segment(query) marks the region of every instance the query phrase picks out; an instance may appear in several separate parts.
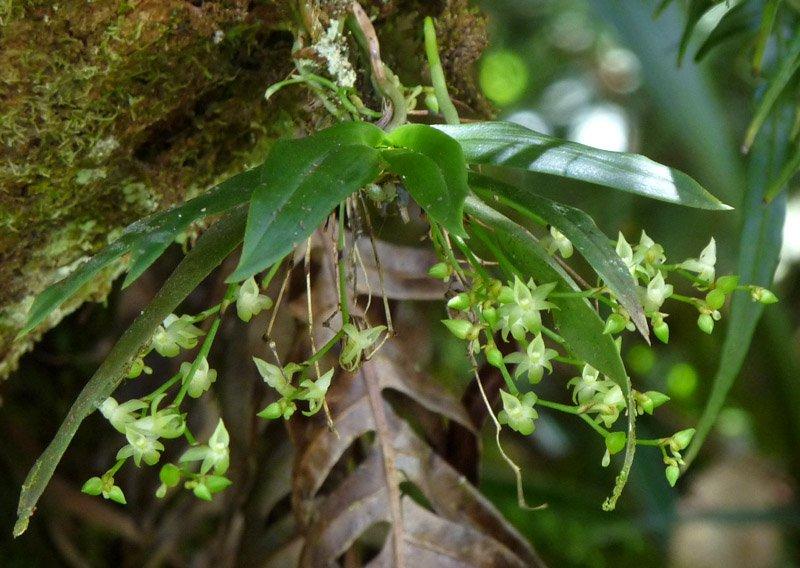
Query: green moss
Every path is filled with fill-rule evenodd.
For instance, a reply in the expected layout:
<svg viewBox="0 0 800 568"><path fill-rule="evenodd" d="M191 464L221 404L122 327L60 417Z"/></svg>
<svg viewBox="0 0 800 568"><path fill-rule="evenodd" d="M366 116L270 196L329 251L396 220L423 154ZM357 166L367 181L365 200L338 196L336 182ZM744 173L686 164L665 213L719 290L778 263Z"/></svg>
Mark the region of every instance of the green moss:
<svg viewBox="0 0 800 568"><path fill-rule="evenodd" d="M122 227L147 214L185 200L244 167L259 163L275 138L315 127L322 112L301 88L287 89L265 103L262 96L267 86L284 78L292 69L293 0L269 0L248 3L206 1L199 8L186 1L137 2L94 0L89 11L84 1L0 0L0 142L3 146L0 171L0 379L8 372L31 342L12 342L33 296L65 274L64 268L99 250ZM373 5L386 54L408 54L395 59L419 70L421 46L414 38L424 11L390 1L376 0ZM103 298L114 272L110 272L87 289L76 302L53 316L43 329L55 324L62 315L89 298ZM346 2L319 3L323 22L339 17ZM448 52L458 53L458 42L471 35L463 33L447 40ZM465 9L458 1L444 3L451 14ZM466 59L450 57L453 66Z"/></svg>

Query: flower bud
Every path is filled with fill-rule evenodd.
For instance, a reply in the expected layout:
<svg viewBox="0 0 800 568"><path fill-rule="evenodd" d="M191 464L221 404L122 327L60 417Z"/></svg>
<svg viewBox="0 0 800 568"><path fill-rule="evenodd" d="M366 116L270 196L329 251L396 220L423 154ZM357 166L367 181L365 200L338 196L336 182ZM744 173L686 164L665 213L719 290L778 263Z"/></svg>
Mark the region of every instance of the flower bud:
<svg viewBox="0 0 800 568"><path fill-rule="evenodd" d="M492 307L486 307L481 312L481 316L484 322L492 329L496 328L499 322L499 316L496 309Z"/></svg>
<svg viewBox="0 0 800 568"><path fill-rule="evenodd" d="M208 487L204 484L198 483L193 490L195 496L200 499L207 501L211 501L212 497L211 493Z"/></svg>
<svg viewBox="0 0 800 568"><path fill-rule="evenodd" d="M503 286L500 290L497 297L499 302L502 304L507 304L514 303L515 301L514 291L508 286Z"/></svg>
<svg viewBox="0 0 800 568"><path fill-rule="evenodd" d="M428 92L425 96L424 101L426 106L432 113L437 114L439 113L439 105L438 100L434 93Z"/></svg>
<svg viewBox="0 0 800 568"><path fill-rule="evenodd" d="M469 294L463 292L450 299L447 303L447 307L454 310L463 311L468 309L471 304Z"/></svg>
<svg viewBox="0 0 800 568"><path fill-rule="evenodd" d="M99 477L93 477L85 482L81 490L83 493L94 496L100 495L102 493L104 486L102 479Z"/></svg>
<svg viewBox="0 0 800 568"><path fill-rule="evenodd" d="M670 397L663 393L656 391L647 391L645 394L650 400L652 403L652 408L654 409L659 407L669 401Z"/></svg>
<svg viewBox="0 0 800 568"><path fill-rule="evenodd" d="M779 301L776 295L772 292L762 287L754 286L751 289L751 296L753 300L765 305L773 304Z"/></svg>
<svg viewBox="0 0 800 568"><path fill-rule="evenodd" d="M122 490L119 486L115 485L108 490L108 499L123 505L127 504L124 494Z"/></svg>
<svg viewBox="0 0 800 568"><path fill-rule="evenodd" d="M726 275L718 278L715 285L716 289L721 290L724 294L728 295L734 291L738 285L739 281L739 275Z"/></svg>
<svg viewBox="0 0 800 568"><path fill-rule="evenodd" d="M606 321L605 326L603 333L606 334L616 334L620 332L625 329L627 322L625 318L621 314L617 313L612 313Z"/></svg>
<svg viewBox="0 0 800 568"><path fill-rule="evenodd" d="M501 368L504 364L503 360L503 356L499 349L492 345L486 349L486 358L488 363L494 367Z"/></svg>
<svg viewBox="0 0 800 568"><path fill-rule="evenodd" d="M681 450L687 448L695 433L695 428L691 428L680 431L676 433L672 436L672 440L674 445L677 450Z"/></svg>
<svg viewBox="0 0 800 568"><path fill-rule="evenodd" d="M223 476L215 475L207 475L204 480L204 484L209 490L213 495L229 487L232 483L229 479Z"/></svg>
<svg viewBox="0 0 800 568"><path fill-rule="evenodd" d="M624 432L617 431L609 433L605 438L605 442L608 452L612 455L617 453L623 450L626 444L627 438Z"/></svg>
<svg viewBox="0 0 800 568"><path fill-rule="evenodd" d="M669 327L667 323L662 319L657 322L653 321L653 331L655 335L662 343L667 344L669 340Z"/></svg>
<svg viewBox="0 0 800 568"><path fill-rule="evenodd" d="M164 486L169 487L174 487L179 484L181 477L181 472L179 468L173 464L168 463L163 465L159 473L160 479Z"/></svg>
<svg viewBox="0 0 800 568"><path fill-rule="evenodd" d="M279 402L274 402L270 404L257 414L260 417L264 419L271 420L276 419L282 415L283 411Z"/></svg>
<svg viewBox="0 0 800 568"><path fill-rule="evenodd" d="M463 340L467 339L472 330L473 326L471 322L465 320L448 319L441 322L458 338Z"/></svg>
<svg viewBox="0 0 800 568"><path fill-rule="evenodd" d="M667 480L671 487L674 487L680 475L680 468L676 465L670 465L666 468L665 473Z"/></svg>
<svg viewBox="0 0 800 568"><path fill-rule="evenodd" d="M698 326L703 332L707 334L711 334L713 330L714 326L714 321L711 315L707 313L702 313L699 317L697 321Z"/></svg>
<svg viewBox="0 0 800 568"><path fill-rule="evenodd" d="M706 296L706 302L709 308L713 310L718 310L724 305L726 296L725 292L719 288L715 288L709 292Z"/></svg>
<svg viewBox="0 0 800 568"><path fill-rule="evenodd" d="M428 273L429 276L436 279L444 280L448 279L451 275L452 271L449 265L443 262L440 262L429 268Z"/></svg>

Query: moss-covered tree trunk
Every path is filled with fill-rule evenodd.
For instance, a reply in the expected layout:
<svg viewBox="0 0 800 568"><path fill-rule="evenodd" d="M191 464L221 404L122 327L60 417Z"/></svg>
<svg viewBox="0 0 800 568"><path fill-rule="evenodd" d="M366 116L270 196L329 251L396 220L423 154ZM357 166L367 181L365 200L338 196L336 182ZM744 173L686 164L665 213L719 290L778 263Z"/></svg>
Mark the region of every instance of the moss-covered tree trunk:
<svg viewBox="0 0 800 568"><path fill-rule="evenodd" d="M304 38L303 57L316 57L325 70L324 53L314 52L315 36L346 14L350 1L338 0L68 0L59 2L0 0L0 305L0 379L13 370L20 355L31 346L36 337L14 340L34 296L120 233L120 229L137 218L185 200L232 173L260 161L273 139L303 133L327 120L327 114L301 86L287 89L265 102L264 89L293 71L298 37ZM463 0L374 0L361 3L374 19L386 62L407 86L426 80L421 35L422 16L436 15L445 71L453 81L453 93L466 112L486 112L472 82L472 66L485 44L484 20ZM85 300L103 299L115 274L113 270L84 290L78 299L51 316L38 332L48 329ZM363 72L365 65L351 40L342 38L343 53L356 70L364 101L375 101Z"/></svg>

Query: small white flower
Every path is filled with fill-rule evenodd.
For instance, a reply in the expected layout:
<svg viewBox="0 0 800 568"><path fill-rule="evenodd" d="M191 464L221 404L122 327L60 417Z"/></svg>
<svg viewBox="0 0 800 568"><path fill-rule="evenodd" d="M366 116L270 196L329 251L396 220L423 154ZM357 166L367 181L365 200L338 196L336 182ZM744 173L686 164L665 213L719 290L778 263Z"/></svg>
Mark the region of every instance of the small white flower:
<svg viewBox="0 0 800 568"><path fill-rule="evenodd" d="M133 412L146 408L147 404L139 399L135 399L119 404L113 397L109 397L103 402L99 408L101 413L111 424L115 429L124 434L127 426L137 419L133 416Z"/></svg>
<svg viewBox="0 0 800 568"><path fill-rule="evenodd" d="M608 391L610 381L600 378L598 370L587 364L583 368L581 377L574 377L567 383L567 387L573 387L573 401L582 405L590 402L597 393L604 393Z"/></svg>
<svg viewBox="0 0 800 568"><path fill-rule="evenodd" d="M351 371L355 370L362 359L365 351L371 347L378 339L382 332L387 328L383 325L370 328L360 331L352 324L348 323L341 327L347 337L345 344L340 355L340 364L346 370Z"/></svg>
<svg viewBox="0 0 800 568"><path fill-rule="evenodd" d="M623 234L619 231L618 238L615 249L617 254L628 268L631 275L635 275L637 264L634 259L634 253L632 247L626 240Z"/></svg>
<svg viewBox="0 0 800 568"><path fill-rule="evenodd" d="M258 358L254 357L253 359L256 365L258 371L264 381L272 388L284 397L290 397L295 390L291 383L292 377L301 367L294 363L290 363L282 369Z"/></svg>
<svg viewBox="0 0 800 568"><path fill-rule="evenodd" d="M130 424L126 429L125 433L128 444L119 450L116 457L117 460L133 457L135 465L139 467L142 460L148 465L153 465L158 462L160 456L160 452L164 450L164 446L159 442L157 438L151 435L147 432L141 430Z"/></svg>
<svg viewBox="0 0 800 568"><path fill-rule="evenodd" d="M505 362L516 364L515 377L518 377L524 373L527 373L528 380L533 384L540 382L545 369L552 373L552 365L549 361L558 355L555 350L546 348L541 334L537 334L535 338L528 344L525 354L518 352L510 354L505 357Z"/></svg>
<svg viewBox="0 0 800 568"><path fill-rule="evenodd" d="M557 250L564 259L570 258L573 254L574 250L573 245L569 239L566 236L553 226L551 226L550 229L551 240L548 246L548 253L552 255Z"/></svg>
<svg viewBox="0 0 800 568"><path fill-rule="evenodd" d="M500 317L502 337L507 340L509 333L519 341L523 341L526 333L538 333L541 328L541 311L550 309L554 305L545 300L555 287L555 283L544 284L537 287L533 280L529 281L527 285L516 276L511 291L512 301L501 306L498 312Z"/></svg>
<svg viewBox="0 0 800 568"><path fill-rule="evenodd" d="M663 304L665 300L671 296L673 292L673 286L666 283L661 272L658 271L648 284L644 292L643 305L645 313L650 314L658 311Z"/></svg>
<svg viewBox="0 0 800 568"><path fill-rule="evenodd" d="M198 398L204 394L216 380L217 376L216 370L209 368L209 364L206 357L201 358L195 371L187 387L187 394L193 398ZM184 382L193 364L188 362L181 363L180 372L183 376L182 382Z"/></svg>
<svg viewBox="0 0 800 568"><path fill-rule="evenodd" d="M229 466L229 434L223 423L222 419L220 419L216 428L209 440L208 445L201 445L190 448L181 456L179 461L184 462L201 461L200 471L201 475L205 475L213 468L216 475L224 475Z"/></svg>
<svg viewBox="0 0 800 568"><path fill-rule="evenodd" d="M249 322L253 316L266 309L271 308L273 303L270 297L260 294L260 290L256 282L254 277L249 277L240 287L237 293L236 306L238 317L245 322Z"/></svg>
<svg viewBox="0 0 800 568"><path fill-rule="evenodd" d="M538 417L537 411L533 408L537 399L536 395L532 392L525 393L521 399L501 389L500 393L503 405L503 410L498 413L498 421L502 424L507 424L514 430L524 435L528 435L532 434L535 428L534 422Z"/></svg>
<svg viewBox="0 0 800 568"><path fill-rule="evenodd" d="M191 318L186 315L178 317L171 313L158 328L153 337L152 343L155 350L161 355L165 357L173 357L179 354L181 348L186 349L194 348L198 342L198 338L204 334L202 330L193 325Z"/></svg>
<svg viewBox="0 0 800 568"><path fill-rule="evenodd" d="M321 376L315 381L308 379L303 380L299 385L307 391L298 398L309 402L309 411L302 413L309 417L319 411L323 404L325 396L330 385L333 376L334 370L331 369Z"/></svg>
<svg viewBox="0 0 800 568"><path fill-rule="evenodd" d="M692 272L697 273L699 279L707 284L711 284L715 278L716 248L715 239L712 237L709 243L701 252L698 259L689 259L681 263L681 267Z"/></svg>

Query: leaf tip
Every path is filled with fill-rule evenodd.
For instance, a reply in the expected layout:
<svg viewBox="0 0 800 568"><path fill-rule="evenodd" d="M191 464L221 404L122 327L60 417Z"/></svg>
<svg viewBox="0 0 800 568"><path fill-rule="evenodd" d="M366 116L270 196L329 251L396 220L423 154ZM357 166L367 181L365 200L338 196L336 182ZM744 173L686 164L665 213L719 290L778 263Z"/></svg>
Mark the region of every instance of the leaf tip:
<svg viewBox="0 0 800 568"><path fill-rule="evenodd" d="M17 538L24 534L28 528L30 516L24 513L20 515L13 528L13 537Z"/></svg>

